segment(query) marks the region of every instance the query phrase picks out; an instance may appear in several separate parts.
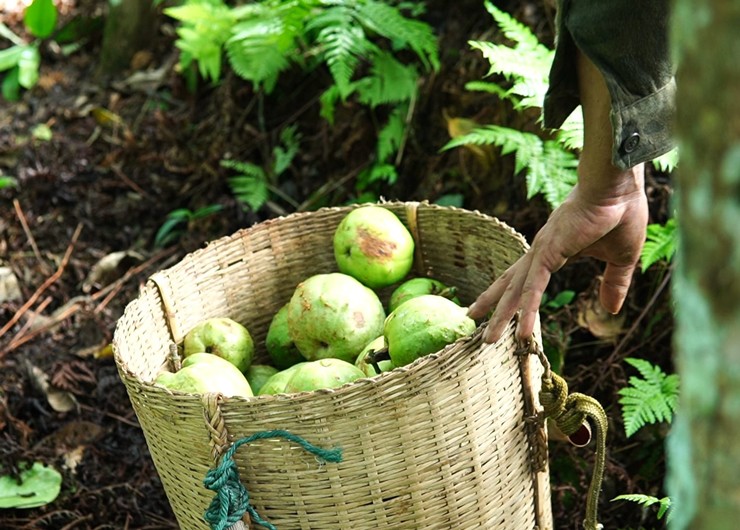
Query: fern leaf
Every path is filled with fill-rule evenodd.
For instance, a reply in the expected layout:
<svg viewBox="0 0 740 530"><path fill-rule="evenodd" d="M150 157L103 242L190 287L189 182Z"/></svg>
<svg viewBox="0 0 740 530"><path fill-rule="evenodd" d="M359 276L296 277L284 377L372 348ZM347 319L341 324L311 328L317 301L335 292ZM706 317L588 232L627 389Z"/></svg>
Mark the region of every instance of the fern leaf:
<svg viewBox="0 0 740 530"><path fill-rule="evenodd" d="M346 99L351 92L350 82L359 63L360 59L366 58L376 52L376 46L368 40L362 28L355 20L354 7L340 2L335 5L331 5L323 11L316 15L305 27L308 32L316 31L315 40L319 47L319 55L326 63L342 98Z"/></svg>
<svg viewBox="0 0 740 530"><path fill-rule="evenodd" d="M428 24L418 20L406 18L398 8L383 2L372 0L367 0L358 6L358 20L369 29L390 40L394 44L394 48L411 48L417 55L427 70L437 71L440 66L438 55L437 39L433 30Z"/></svg>
<svg viewBox="0 0 740 530"><path fill-rule="evenodd" d="M507 13L499 9L487 0L484 4L486 9L492 16L507 38L513 41L518 45L528 49L536 49L542 46L534 33L526 26Z"/></svg>
<svg viewBox="0 0 740 530"><path fill-rule="evenodd" d="M396 60L390 53L380 52L374 57L370 75L359 80L354 85L360 102L373 108L379 105L411 100L416 95L418 75L413 65L405 65Z"/></svg>
<svg viewBox="0 0 740 530"><path fill-rule="evenodd" d="M255 87L263 86L268 93L272 91L280 73L290 66L289 56L296 49L296 28L292 28L285 24L279 11L265 11L233 26L233 35L226 43L226 50L231 66L237 75L252 82Z"/></svg>
<svg viewBox="0 0 740 530"><path fill-rule="evenodd" d="M499 146L503 155L513 153L515 157L515 169L517 173L526 170L527 186L527 197L531 198L538 193L542 193L553 208L560 204L568 194L577 181L576 169L577 159L573 154L566 151L555 141L542 141L537 135L501 126L491 125L476 128L469 133L453 138L442 148L443 150L468 144L479 145L491 144Z"/></svg>
<svg viewBox="0 0 740 530"><path fill-rule="evenodd" d="M661 260L670 261L676 250L678 238L677 224L675 218L671 218L664 225L656 224L650 224L647 228L646 241L642 250L640 259L642 272L644 272L653 264Z"/></svg>
<svg viewBox="0 0 740 530"><path fill-rule="evenodd" d="M377 155L379 163L385 163L398 151L406 129L405 120L405 116L407 109L407 105L400 105L392 111L385 126L378 132Z"/></svg>
<svg viewBox="0 0 740 530"><path fill-rule="evenodd" d="M373 164L371 167L364 170L358 175L358 180L356 185L357 191L363 191L371 184L377 181L384 181L391 185L397 181L398 175L395 166L388 164Z"/></svg>
<svg viewBox="0 0 740 530"><path fill-rule="evenodd" d="M624 360L637 369L642 378L632 376L629 380L629 385L619 391L620 398L619 402L622 406L622 413L627 437L631 436L645 425L661 422L671 422L678 403L679 379L676 374L667 375L658 367L643 359L628 358Z"/></svg>
<svg viewBox="0 0 740 530"><path fill-rule="evenodd" d="M657 520L660 520L672 506L672 500L668 497L658 498L653 496L641 494L622 494L611 500L613 501L624 500L642 505L642 506L647 507L658 504ZM668 518L670 520L670 513Z"/></svg>
<svg viewBox="0 0 740 530"><path fill-rule="evenodd" d="M678 148L675 148L670 151L653 160L654 167L660 171L668 173L672 172L677 166L679 161L679 152Z"/></svg>
<svg viewBox="0 0 740 530"><path fill-rule="evenodd" d="M334 117L337 103L341 99L341 95L336 84L332 84L326 91L324 91L320 97L320 116L327 120L332 126L334 123Z"/></svg>
<svg viewBox="0 0 740 530"><path fill-rule="evenodd" d="M280 135L281 145L277 145L273 150L273 172L275 176L279 176L289 167L299 150L299 143L301 135L297 131L297 125L291 125L283 129Z"/></svg>
<svg viewBox="0 0 740 530"><path fill-rule="evenodd" d="M269 191L265 177L260 178L253 176L242 175L229 179L229 184L236 198L255 212L262 207L269 197Z"/></svg>

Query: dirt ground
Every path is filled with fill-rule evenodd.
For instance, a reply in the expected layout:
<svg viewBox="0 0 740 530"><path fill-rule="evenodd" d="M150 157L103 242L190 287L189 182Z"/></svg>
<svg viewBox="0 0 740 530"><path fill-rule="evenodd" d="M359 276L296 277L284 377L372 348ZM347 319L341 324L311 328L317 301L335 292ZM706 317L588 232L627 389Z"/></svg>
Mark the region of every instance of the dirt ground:
<svg viewBox="0 0 740 530"><path fill-rule="evenodd" d="M374 147L372 119L358 107L342 108L333 129L318 116L318 100L325 77L288 72L277 94L261 100L246 83L229 73L220 85L189 92L176 70L172 23L165 21L153 47L138 54L127 70L106 81L95 76L101 41L100 26L93 26L78 51L66 56L52 44L43 46L39 84L15 103L0 100L0 174L16 178L17 186L0 189L0 262L18 281L19 293L0 302L0 467L3 474L16 472L21 461L41 461L63 472L63 491L55 502L41 508L0 511L2 529L160 529L177 527L108 347L122 310L150 275L179 261L185 254L222 235L296 209L277 200L255 214L241 207L227 187L227 172L218 162L227 154L258 162L285 123L297 119L305 140L282 189L306 210L353 200L354 180ZM657 268L637 275L622 320L606 322L607 335L582 323L601 267L588 260L567 266L553 280L549 293L573 290L579 295L574 303L542 315L568 347L563 372L572 387L600 398L610 416L609 456L600 512L605 528L660 528L653 515L633 506L608 501L620 493L637 492L661 496L663 469L662 428L646 429L638 438L625 439L616 400L628 377L623 358L637 355L670 370L671 330L668 268ZM468 48L466 40L492 38L489 19L480 2L449 3L430 1L427 18L440 33L442 69L423 81L414 127L401 162L399 183L379 191L388 199L433 201L450 192L464 195L463 206L499 216L530 239L549 213L542 199L528 201L509 157L498 157L485 169L465 150L438 152L449 138L444 116L462 116L488 122L535 127L536 116L519 117L486 96L465 91L464 82L481 78L487 70L480 56ZM580 528L593 451L553 443L550 451L556 529ZM160 248L154 245L155 234L172 210L185 207L193 211L212 204L223 205L219 214L188 222L180 238ZM546 43L552 44L552 10L539 2L496 2L532 26ZM664 221L671 188L667 176L651 170L648 177L652 222ZM105 15L105 2L61 2L62 22ZM22 35L16 1L0 2L0 19ZM257 118L259 107L266 109L262 125Z"/></svg>

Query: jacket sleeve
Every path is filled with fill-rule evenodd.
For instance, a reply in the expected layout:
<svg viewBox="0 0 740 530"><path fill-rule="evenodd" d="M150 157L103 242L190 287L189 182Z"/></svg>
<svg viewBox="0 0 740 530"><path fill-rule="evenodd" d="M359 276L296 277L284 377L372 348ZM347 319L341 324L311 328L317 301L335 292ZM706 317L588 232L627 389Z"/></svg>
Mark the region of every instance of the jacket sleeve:
<svg viewBox="0 0 740 530"><path fill-rule="evenodd" d="M580 103L576 67L576 47L589 57L604 76L611 98L611 117L613 137L612 160L615 166L625 169L660 156L673 147L671 128L675 107L675 79L668 46L669 0L558 0L556 52L550 74L550 86L544 102L543 119L545 127L558 128Z"/></svg>

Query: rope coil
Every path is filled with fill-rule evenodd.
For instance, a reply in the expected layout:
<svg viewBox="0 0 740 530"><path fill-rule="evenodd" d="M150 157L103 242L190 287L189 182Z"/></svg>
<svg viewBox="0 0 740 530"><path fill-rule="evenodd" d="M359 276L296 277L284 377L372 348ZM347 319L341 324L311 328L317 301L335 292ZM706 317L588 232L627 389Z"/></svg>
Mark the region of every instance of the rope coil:
<svg viewBox="0 0 740 530"><path fill-rule="evenodd" d="M276 530L275 526L263 519L249 502L249 494L240 480L237 466L233 458L235 453L239 447L257 440L271 438L283 438L299 445L308 452L313 454L324 461L336 463L342 460L342 448L324 449L313 445L301 437L284 430L260 431L252 435L236 440L224 454L218 466L208 471L204 479L204 486L216 493L204 515L204 519L208 522L212 530L224 530L240 521L245 513L249 513L253 522L269 530Z"/></svg>
<svg viewBox="0 0 740 530"><path fill-rule="evenodd" d="M592 397L579 393L569 393L568 386L565 380L551 370L550 364L543 350L539 348L535 341L531 340L526 346L527 351L532 354L537 355L544 368L541 379L542 383L539 395L540 403L543 408L543 416L554 421L563 434L569 437L579 431L582 425L588 420L595 426L596 438L595 461L590 485L588 490L586 516L583 524L584 530L599 530L604 527L598 522L598 503L605 467L606 445L606 437L608 426L608 421L605 411L599 402Z"/></svg>

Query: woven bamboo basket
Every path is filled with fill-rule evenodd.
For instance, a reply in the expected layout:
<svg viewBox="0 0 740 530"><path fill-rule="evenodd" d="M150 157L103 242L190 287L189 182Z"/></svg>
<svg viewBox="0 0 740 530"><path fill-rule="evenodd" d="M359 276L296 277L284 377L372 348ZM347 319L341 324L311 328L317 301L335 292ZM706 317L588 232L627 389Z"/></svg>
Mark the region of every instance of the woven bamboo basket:
<svg viewBox="0 0 740 530"><path fill-rule="evenodd" d="M228 316L246 325L256 341L258 362L268 359L263 344L272 315L288 301L297 283L314 274L337 271L331 242L335 228L352 206L296 214L264 222L213 242L186 257L175 266L155 274L126 309L117 326L113 343L117 366L143 430L158 473L181 529L209 529L203 517L215 494L203 486L204 477L234 441L265 430L282 429L321 447L342 449L341 463L323 463L300 447L283 439L260 439L238 449L233 457L252 507L279 530L388 529L454 529L547 530L552 528L545 431L541 423L527 421L539 408L537 398L542 367L536 356L517 355L512 326L495 346L482 342L482 326L472 335L407 366L334 389L299 394L243 398L173 393L151 384L159 371L177 358L177 345L195 324L209 317ZM468 304L527 249L525 239L496 219L476 212L421 203L384 202L384 206L397 214L416 238L415 274L430 276L457 287L462 304Z"/></svg>

